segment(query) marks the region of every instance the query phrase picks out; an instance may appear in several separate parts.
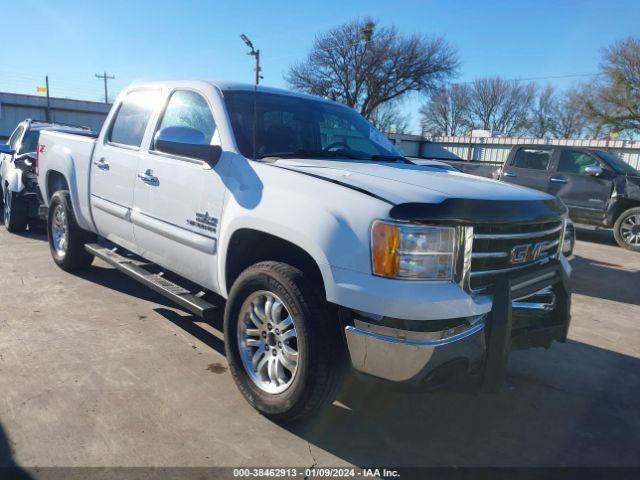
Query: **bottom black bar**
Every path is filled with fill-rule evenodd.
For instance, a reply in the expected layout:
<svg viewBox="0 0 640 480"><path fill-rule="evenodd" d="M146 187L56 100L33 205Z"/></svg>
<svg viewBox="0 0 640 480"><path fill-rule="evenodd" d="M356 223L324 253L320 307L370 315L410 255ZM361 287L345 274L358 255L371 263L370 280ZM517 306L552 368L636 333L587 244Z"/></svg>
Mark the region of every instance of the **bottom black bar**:
<svg viewBox="0 0 640 480"><path fill-rule="evenodd" d="M567 479L586 480L635 480L640 477L640 467L379 467L326 467L316 466L314 467L46 467L38 468L0 467L0 477L4 480L103 480L111 479L134 480L169 480L240 479L244 478L269 479L275 478L286 479L325 479L329 478L356 479L369 478L396 479L490 480L563 480Z"/></svg>

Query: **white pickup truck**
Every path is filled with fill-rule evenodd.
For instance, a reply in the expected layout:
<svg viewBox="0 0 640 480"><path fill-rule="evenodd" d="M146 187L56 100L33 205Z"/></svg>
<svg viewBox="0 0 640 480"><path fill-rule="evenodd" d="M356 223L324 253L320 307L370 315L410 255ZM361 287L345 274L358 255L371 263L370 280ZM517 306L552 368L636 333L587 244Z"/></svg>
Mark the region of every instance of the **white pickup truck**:
<svg viewBox="0 0 640 480"><path fill-rule="evenodd" d="M42 131L38 148L39 183L48 211L48 236L53 259L62 269L88 267L96 256L174 300L180 306L207 319L216 308L223 308L226 353L233 377L244 396L258 411L278 421L306 416L332 397L336 383L349 364L359 376L417 388L430 388L455 381L494 391L502 384L508 351L565 341L570 317L569 266L561 253L566 209L562 202L546 194L505 183L411 163L358 113L336 102L287 91L222 82L182 81L133 85L120 94L97 138L58 132ZM101 237L201 288L193 291L98 243Z"/></svg>

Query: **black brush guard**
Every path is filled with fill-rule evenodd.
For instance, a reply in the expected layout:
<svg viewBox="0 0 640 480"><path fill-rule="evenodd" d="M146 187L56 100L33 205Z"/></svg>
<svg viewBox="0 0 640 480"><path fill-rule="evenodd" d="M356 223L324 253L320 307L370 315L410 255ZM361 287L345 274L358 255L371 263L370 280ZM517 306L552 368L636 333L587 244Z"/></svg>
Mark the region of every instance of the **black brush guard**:
<svg viewBox="0 0 640 480"><path fill-rule="evenodd" d="M568 276L559 261L553 260L549 263L520 275L502 275L495 278L493 290L494 294L492 311L487 323L486 334L487 348L482 377L482 391L497 392L504 385L508 356L511 351L537 347L549 347L553 341L565 342L570 324L570 313L571 295ZM520 328L514 322L513 300L531 295L551 285L557 300L555 308L552 312L520 314L518 315L533 315L537 317L535 322L528 322L528 327Z"/></svg>

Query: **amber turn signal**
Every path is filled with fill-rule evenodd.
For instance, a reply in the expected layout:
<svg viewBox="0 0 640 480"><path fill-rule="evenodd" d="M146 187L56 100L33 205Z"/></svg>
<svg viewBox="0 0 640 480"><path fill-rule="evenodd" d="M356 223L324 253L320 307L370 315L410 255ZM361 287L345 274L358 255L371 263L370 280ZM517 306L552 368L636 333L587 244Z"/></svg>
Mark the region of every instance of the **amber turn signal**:
<svg viewBox="0 0 640 480"><path fill-rule="evenodd" d="M390 277L397 276L399 272L400 258L398 254L399 242L399 232L397 227L392 224L380 222L376 222L373 226L372 233L372 238L373 274Z"/></svg>

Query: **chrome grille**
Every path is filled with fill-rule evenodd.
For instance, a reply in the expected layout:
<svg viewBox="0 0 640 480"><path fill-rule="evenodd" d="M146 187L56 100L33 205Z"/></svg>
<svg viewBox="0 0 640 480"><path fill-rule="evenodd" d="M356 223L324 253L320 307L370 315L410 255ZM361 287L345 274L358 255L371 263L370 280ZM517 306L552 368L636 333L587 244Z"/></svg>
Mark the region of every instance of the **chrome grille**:
<svg viewBox="0 0 640 480"><path fill-rule="evenodd" d="M531 266L543 263L549 259L557 256L563 233L563 221L517 225L495 226L473 226L473 243L471 251L471 262L468 280L468 286L471 291L481 292L490 289L493 277L502 273L513 271L525 270Z"/></svg>

